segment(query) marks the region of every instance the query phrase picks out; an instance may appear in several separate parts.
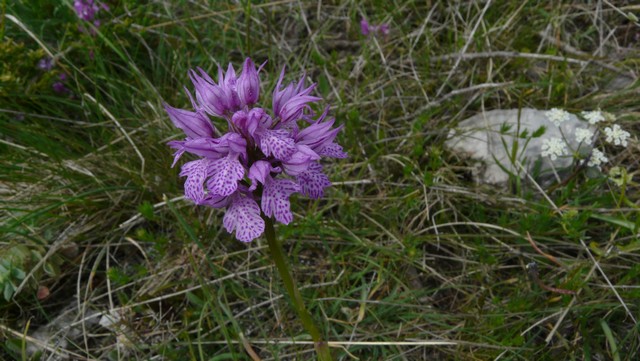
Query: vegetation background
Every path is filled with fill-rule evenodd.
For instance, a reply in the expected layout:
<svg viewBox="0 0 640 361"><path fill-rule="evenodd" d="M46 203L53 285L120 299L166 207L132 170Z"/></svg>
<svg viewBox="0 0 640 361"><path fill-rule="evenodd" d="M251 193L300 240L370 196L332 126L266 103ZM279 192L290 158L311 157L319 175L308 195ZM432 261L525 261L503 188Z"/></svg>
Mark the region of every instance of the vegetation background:
<svg viewBox="0 0 640 361"><path fill-rule="evenodd" d="M205 1L106 1L110 10L99 12L99 29L77 18L70 0L1 0L0 5L0 292L0 359L7 360L266 360L313 359L313 350L286 297L263 240L243 245L222 229L222 211L197 207L182 199L182 184L166 143L181 136L164 113L162 102L185 108L190 104L182 88L189 83L187 70L199 66L214 74L218 65L240 65L246 56L267 64L261 75L264 100L269 98L281 66L286 64L291 81L305 71L345 129L338 138L351 157L326 165L334 185L323 200L296 199L292 225L278 227L306 301L339 360L633 360L639 359L640 264L638 168L640 159L636 135L639 127L640 7L633 1L416 1ZM471 164L442 147L449 131L459 121L487 109L560 107L575 112L600 108L615 115L633 137L626 149L609 149L611 161L599 176L589 177L579 168L567 181L544 189L517 182L504 189L474 184ZM363 17L373 24L389 23L388 36L362 36L359 23ZM628 174L616 183L606 176L612 166L619 166ZM51 71L38 70L38 62L49 55L56 61ZM52 87L63 73L67 91L59 95ZM526 266L534 261L538 266L538 280Z"/></svg>

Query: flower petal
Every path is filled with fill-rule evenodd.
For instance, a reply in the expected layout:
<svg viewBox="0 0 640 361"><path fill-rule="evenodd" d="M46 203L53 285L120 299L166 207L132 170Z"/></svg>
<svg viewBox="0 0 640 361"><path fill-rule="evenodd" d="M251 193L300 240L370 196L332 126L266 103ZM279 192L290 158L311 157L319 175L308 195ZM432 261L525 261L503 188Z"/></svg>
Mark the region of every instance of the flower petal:
<svg viewBox="0 0 640 361"><path fill-rule="evenodd" d="M203 159L189 162L183 165L181 169L180 176L187 176L184 186L185 192L185 196L189 199L193 200L196 204L200 204L205 196L203 185L207 175L207 161Z"/></svg>
<svg viewBox="0 0 640 361"><path fill-rule="evenodd" d="M239 98L242 105L252 105L259 99L260 84L259 77L254 63L250 58L246 58L241 75L238 79L236 86Z"/></svg>
<svg viewBox="0 0 640 361"><path fill-rule="evenodd" d="M347 153L343 151L342 146L339 145L335 143L331 143L326 145L318 152L319 155L324 156L335 158L344 159L342 158L347 158L348 154Z"/></svg>
<svg viewBox="0 0 640 361"><path fill-rule="evenodd" d="M187 137L193 138L214 137L214 128L210 121L200 112L192 112L185 110L172 107L164 103L164 107L174 125L184 131Z"/></svg>
<svg viewBox="0 0 640 361"><path fill-rule="evenodd" d="M369 35L370 32L369 25L368 21L366 19L362 18L360 22L361 32L364 35Z"/></svg>
<svg viewBox="0 0 640 361"><path fill-rule="evenodd" d="M211 79L204 71L200 69L201 73L204 77L199 76L195 71L191 70L189 74L196 89L196 98L201 107L210 115L218 117L223 117L225 112L230 109L231 105L230 104L231 100L229 94L226 93L225 90L216 84L210 81Z"/></svg>
<svg viewBox="0 0 640 361"><path fill-rule="evenodd" d="M303 92L290 98L287 102L283 104L278 115L281 117L283 125L291 121L295 121L299 119L305 109L309 108L309 103L316 102L322 99L321 98L307 95L303 95Z"/></svg>
<svg viewBox="0 0 640 361"><path fill-rule="evenodd" d="M332 185L327 175L322 172L322 165L313 162L305 172L300 173L297 177L297 181L301 188L301 193L306 195L314 199L320 199L324 194L324 189Z"/></svg>
<svg viewBox="0 0 640 361"><path fill-rule="evenodd" d="M228 143L222 138L212 139L214 138L199 138L197 139L187 139L183 144L183 148L188 152L195 154L199 156L206 157L212 159L217 159L226 156L229 152L229 148Z"/></svg>
<svg viewBox="0 0 640 361"><path fill-rule="evenodd" d="M205 205L214 208L223 208L229 205L230 201L230 197L219 196L217 195L210 194L200 202L201 205Z"/></svg>
<svg viewBox="0 0 640 361"><path fill-rule="evenodd" d="M300 187L294 182L288 179L276 179L268 178L262 195L262 208L265 215L269 217L274 216L276 220L284 224L290 223L293 219L293 215L290 210L290 205L289 198L291 194L300 191Z"/></svg>
<svg viewBox="0 0 640 361"><path fill-rule="evenodd" d="M184 153L186 150L184 146L185 141L171 141L167 143L170 147L176 150L174 154L174 160L171 166L171 168L173 168L177 162Z"/></svg>
<svg viewBox="0 0 640 361"><path fill-rule="evenodd" d="M296 152L287 160L282 162L282 165L286 173L292 176L296 176L301 173L307 170L312 163L320 159L319 155L306 145L296 145Z"/></svg>
<svg viewBox="0 0 640 361"><path fill-rule="evenodd" d="M268 156L272 155L276 158L283 161L289 159L296 149L294 140L290 137L287 131L282 129L278 130L270 130L266 129L260 135L260 147L263 153Z"/></svg>
<svg viewBox="0 0 640 361"><path fill-rule="evenodd" d="M233 233L235 229L235 235L237 239L243 242L249 242L258 237L264 232L265 224L260 215L260 209L256 201L247 197L236 195L233 199L223 219L223 225L229 233Z"/></svg>
<svg viewBox="0 0 640 361"><path fill-rule="evenodd" d="M258 183L264 184L267 178L270 174L272 168L270 163L264 160L260 160L253 163L249 170L248 178L249 178L251 182L251 187L250 185L249 191L254 191L257 187Z"/></svg>
<svg viewBox="0 0 640 361"><path fill-rule="evenodd" d="M244 168L237 157L229 156L212 162L208 168L209 173L212 174L207 183L207 187L213 195L224 196L228 196L235 192L238 186L238 181L244 177Z"/></svg>

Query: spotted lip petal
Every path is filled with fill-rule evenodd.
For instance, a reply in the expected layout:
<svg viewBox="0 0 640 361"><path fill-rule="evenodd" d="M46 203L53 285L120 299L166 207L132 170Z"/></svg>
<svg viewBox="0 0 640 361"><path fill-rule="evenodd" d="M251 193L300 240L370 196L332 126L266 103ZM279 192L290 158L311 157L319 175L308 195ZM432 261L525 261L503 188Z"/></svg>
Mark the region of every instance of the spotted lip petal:
<svg viewBox="0 0 640 361"><path fill-rule="evenodd" d="M207 186L211 194L222 196L228 196L234 193L238 187L238 183L244 176L245 170L243 166L237 158L231 155L209 163L208 171L212 175L207 182Z"/></svg>
<svg viewBox="0 0 640 361"><path fill-rule="evenodd" d="M343 151L343 147L335 143L331 143L324 146L318 151L318 155L323 156L334 158L343 159L348 157L347 153Z"/></svg>
<svg viewBox="0 0 640 361"><path fill-rule="evenodd" d="M264 129L260 135L260 148L265 155L274 157L280 160L285 161L289 159L296 150L295 142L289 135L287 131L282 129L276 130L272 130Z"/></svg>
<svg viewBox="0 0 640 361"><path fill-rule="evenodd" d="M260 215L260 208L256 201L245 196L235 195L223 219L223 225L229 233L235 232L236 238L243 242L249 242L258 237L264 232L265 224Z"/></svg>
<svg viewBox="0 0 640 361"><path fill-rule="evenodd" d="M180 176L186 176L187 178L184 185L185 191L185 196L189 199L193 200L196 204L200 204L205 197L205 194L203 185L207 175L207 161L203 159L185 163L181 169Z"/></svg>
<svg viewBox="0 0 640 361"><path fill-rule="evenodd" d="M297 181L301 189L300 193L314 199L320 199L324 194L324 189L332 185L328 177L322 171L322 166L317 163L312 163L307 170L301 173L297 177Z"/></svg>
<svg viewBox="0 0 640 361"><path fill-rule="evenodd" d="M290 203L289 199L290 195L300 191L300 186L291 180L287 179L275 179L267 177L262 197L262 209L265 215L269 217L274 216L276 220L284 224L289 224L293 219L293 215L290 210Z"/></svg>

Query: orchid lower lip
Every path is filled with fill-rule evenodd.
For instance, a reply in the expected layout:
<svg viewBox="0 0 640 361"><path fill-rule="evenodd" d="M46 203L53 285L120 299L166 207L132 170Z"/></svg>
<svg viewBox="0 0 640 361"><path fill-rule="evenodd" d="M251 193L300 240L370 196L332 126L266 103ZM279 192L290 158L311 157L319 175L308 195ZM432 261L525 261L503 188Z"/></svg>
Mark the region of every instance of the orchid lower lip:
<svg viewBox="0 0 640 361"><path fill-rule="evenodd" d="M319 115L314 113L311 105L323 99L312 95L315 84L305 87L305 75L297 82L282 86L285 74L283 67L272 95L270 110L259 105L261 94L259 72L251 58L246 58L239 77L230 63L226 72L219 68L217 82L202 69L191 70L189 74L195 89L195 98L189 95L195 111L179 109L165 104L165 109L174 125L185 132L186 138L180 141L173 141L168 144L176 150L174 164L187 152L199 157L182 165L180 176L186 177L185 196L200 205L227 209L223 222L224 227L240 241L249 242L263 234L265 227L263 215L287 225L294 219L290 207L290 195L299 193L315 199L320 198L331 184L320 163L321 158L344 158L348 156L334 140L343 126L333 128L334 118L328 117L329 106ZM229 125L227 132L218 137L220 130L213 125L209 116Z"/></svg>

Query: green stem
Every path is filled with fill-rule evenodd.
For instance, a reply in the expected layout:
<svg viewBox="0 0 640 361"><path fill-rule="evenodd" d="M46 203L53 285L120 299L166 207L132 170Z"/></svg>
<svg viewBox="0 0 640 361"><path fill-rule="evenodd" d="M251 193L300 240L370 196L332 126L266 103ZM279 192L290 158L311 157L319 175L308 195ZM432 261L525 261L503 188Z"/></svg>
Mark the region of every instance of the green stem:
<svg viewBox="0 0 640 361"><path fill-rule="evenodd" d="M265 223L265 233L270 251L272 257L296 311L303 325L312 338L316 352L320 361L331 361L332 359L328 345L324 340L319 330L315 325L311 316L305 306L303 300L290 272L287 259L281 246L276 237L272 219L267 217L263 216Z"/></svg>

